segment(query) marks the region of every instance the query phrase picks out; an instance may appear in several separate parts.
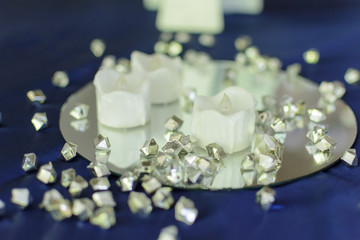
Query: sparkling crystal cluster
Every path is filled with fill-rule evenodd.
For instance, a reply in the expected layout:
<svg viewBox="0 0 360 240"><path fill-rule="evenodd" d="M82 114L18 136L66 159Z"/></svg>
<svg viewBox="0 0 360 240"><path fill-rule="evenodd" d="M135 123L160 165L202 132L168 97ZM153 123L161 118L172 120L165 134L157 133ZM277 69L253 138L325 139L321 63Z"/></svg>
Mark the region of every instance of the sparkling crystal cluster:
<svg viewBox="0 0 360 240"><path fill-rule="evenodd" d="M341 99L344 94L345 94L346 90L343 83L339 81L330 82L322 81L319 87L319 91L321 96L318 102L318 106L324 110L328 114L332 113L336 110L336 106L335 104L338 99Z"/></svg>

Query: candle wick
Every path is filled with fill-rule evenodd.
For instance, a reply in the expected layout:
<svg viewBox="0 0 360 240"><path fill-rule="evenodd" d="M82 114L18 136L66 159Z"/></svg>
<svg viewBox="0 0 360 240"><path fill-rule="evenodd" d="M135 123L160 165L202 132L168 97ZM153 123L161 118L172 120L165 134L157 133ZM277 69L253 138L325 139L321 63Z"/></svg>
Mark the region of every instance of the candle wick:
<svg viewBox="0 0 360 240"><path fill-rule="evenodd" d="M220 102L217 107L217 111L218 111L223 114L225 115L230 113L232 110L232 103L230 99L227 94L224 93L224 94L221 101Z"/></svg>

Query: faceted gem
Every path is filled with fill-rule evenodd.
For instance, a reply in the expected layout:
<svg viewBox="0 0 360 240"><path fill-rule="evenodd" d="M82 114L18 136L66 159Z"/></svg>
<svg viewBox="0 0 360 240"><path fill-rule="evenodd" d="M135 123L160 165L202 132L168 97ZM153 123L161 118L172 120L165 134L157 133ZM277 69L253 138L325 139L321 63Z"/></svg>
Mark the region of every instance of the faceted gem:
<svg viewBox="0 0 360 240"><path fill-rule="evenodd" d="M153 196L152 199L154 206L167 210L174 204L174 200L171 193L172 189L168 187L162 187L157 190Z"/></svg>
<svg viewBox="0 0 360 240"><path fill-rule="evenodd" d="M272 124L271 122L271 128L276 132L282 132L286 131L286 124L284 120L280 118L276 118Z"/></svg>
<svg viewBox="0 0 360 240"><path fill-rule="evenodd" d="M107 164L110 152L100 151L95 151L95 159L96 163Z"/></svg>
<svg viewBox="0 0 360 240"><path fill-rule="evenodd" d="M63 197L56 189L52 189L44 193L43 199L41 204L40 205L41 208L45 208L45 210L49 212L53 219L57 221L60 221L66 218L71 218L72 214L71 204L69 200L63 198Z"/></svg>
<svg viewBox="0 0 360 240"><path fill-rule="evenodd" d="M305 146L305 147L307 151L310 155L314 155L317 150L317 147L315 146L313 142L309 141Z"/></svg>
<svg viewBox="0 0 360 240"><path fill-rule="evenodd" d="M11 201L15 204L19 206L24 209L25 208L31 203L31 198L29 190L26 188L13 188L11 192L12 196Z"/></svg>
<svg viewBox="0 0 360 240"><path fill-rule="evenodd" d="M148 178L145 182L144 180L142 183L142 186L144 190L145 190L147 194L151 194L161 187L161 183L155 178L153 177Z"/></svg>
<svg viewBox="0 0 360 240"><path fill-rule="evenodd" d="M143 193L134 191L129 194L128 203L130 210L133 214L137 214L138 213L143 215L147 215L151 213L152 209L152 205L151 200Z"/></svg>
<svg viewBox="0 0 360 240"><path fill-rule="evenodd" d="M182 93L182 98L184 101L183 109L188 112L191 112L193 108L194 102L197 95L197 92L195 88L193 88L187 87L189 88L185 88Z"/></svg>
<svg viewBox="0 0 360 240"><path fill-rule="evenodd" d="M42 90L41 89L37 89L35 90L31 90L27 92L27 96L30 101L32 102L39 103L41 104L45 102L47 98L46 97Z"/></svg>
<svg viewBox="0 0 360 240"><path fill-rule="evenodd" d="M180 32L176 33L174 37L175 38L175 42L176 41L183 44L190 42L191 38L191 35L188 33L183 32Z"/></svg>
<svg viewBox="0 0 360 240"><path fill-rule="evenodd" d="M326 113L321 109L313 108L315 109L308 109L308 111L309 119L314 122L320 122L325 120L326 118Z"/></svg>
<svg viewBox="0 0 360 240"><path fill-rule="evenodd" d="M264 185L268 185L274 183L276 179L277 174L277 170L272 170L274 171L266 172L262 172L257 175L257 184Z"/></svg>
<svg viewBox="0 0 360 240"><path fill-rule="evenodd" d="M90 123L88 119L83 119L79 120L74 120L70 122L70 125L77 131L82 132L86 132L90 125Z"/></svg>
<svg viewBox="0 0 360 240"><path fill-rule="evenodd" d="M48 125L48 120L45 112L38 112L36 113L35 113L31 121L34 126L35 130L38 131L43 129L47 127Z"/></svg>
<svg viewBox="0 0 360 240"><path fill-rule="evenodd" d="M265 186L259 190L256 194L256 203L258 203L264 211L268 211L271 207L275 200L276 192L271 188L267 186Z"/></svg>
<svg viewBox="0 0 360 240"><path fill-rule="evenodd" d="M308 131L308 133L306 135L308 139L310 139L311 142L315 144L316 143L321 139L327 134L327 130L319 126L315 126L312 130Z"/></svg>
<svg viewBox="0 0 360 240"><path fill-rule="evenodd" d="M196 209L193 201L183 196L182 196L177 202L175 206L175 217L177 221L183 222L188 225L192 225L195 221L198 215L198 210Z"/></svg>
<svg viewBox="0 0 360 240"><path fill-rule="evenodd" d="M182 148L182 152L188 153L192 152L193 147L192 144L191 140L190 139L190 135L186 136L182 136L180 140L180 144Z"/></svg>
<svg viewBox="0 0 360 240"><path fill-rule="evenodd" d="M75 144L70 142L66 142L63 147L61 151L62 156L63 156L65 161L69 161L76 157L77 151L78 146Z"/></svg>
<svg viewBox="0 0 360 240"><path fill-rule="evenodd" d="M320 165L321 164L325 163L326 162L330 159L331 153L330 151L321 151L317 150L313 155L313 157L316 163Z"/></svg>
<svg viewBox="0 0 360 240"><path fill-rule="evenodd" d="M123 192L133 191L135 188L137 183L138 177L138 176L133 173L129 171L121 175L121 176L116 182L116 184L120 187Z"/></svg>
<svg viewBox="0 0 360 240"><path fill-rule="evenodd" d="M142 148L140 150L141 154L146 157L151 157L155 156L158 152L159 145L158 147L158 145L154 139L152 139L147 141L146 141Z"/></svg>
<svg viewBox="0 0 360 240"><path fill-rule="evenodd" d="M230 99L227 95L227 94L224 93L223 97L222 98L222 99L218 105L216 109L217 109L217 111L225 115L229 114L232 110L232 103Z"/></svg>
<svg viewBox="0 0 360 240"><path fill-rule="evenodd" d="M56 71L53 76L52 79L52 84L57 87L64 88L68 86L69 82L69 78L66 72L62 71Z"/></svg>
<svg viewBox="0 0 360 240"><path fill-rule="evenodd" d="M219 161L227 156L224 150L221 146L216 143L212 143L208 145L207 144L206 148L208 155Z"/></svg>
<svg viewBox="0 0 360 240"><path fill-rule="evenodd" d="M47 191L46 191L43 196L43 199L40 205L39 206L40 208L44 208L48 211L54 208L54 204L55 204L59 201L63 199L63 197L59 191L55 189L51 189Z"/></svg>
<svg viewBox="0 0 360 240"><path fill-rule="evenodd" d="M55 182L57 177L57 174L51 162L48 162L50 163L41 166L37 174L37 179L46 184L50 184Z"/></svg>
<svg viewBox="0 0 360 240"><path fill-rule="evenodd" d="M242 176L245 183L245 186L251 186L254 182L256 178L256 171L244 171L243 173L242 171Z"/></svg>
<svg viewBox="0 0 360 240"><path fill-rule="evenodd" d="M320 56L320 54L317 49L311 48L313 49L310 49L305 52L304 51L303 57L305 62L309 64L314 64L318 63Z"/></svg>
<svg viewBox="0 0 360 240"><path fill-rule="evenodd" d="M234 44L237 51L244 51L247 47L251 46L252 42L252 40L249 36L243 35L245 36L241 36L237 38L236 39Z"/></svg>
<svg viewBox="0 0 360 240"><path fill-rule="evenodd" d="M332 151L336 146L336 142L328 135L326 135L318 141L315 145L317 148L318 149L323 152L326 151Z"/></svg>
<svg viewBox="0 0 360 240"><path fill-rule="evenodd" d="M118 72L123 73L128 73L130 70L130 60L126 58L119 58L117 61L115 68Z"/></svg>
<svg viewBox="0 0 360 240"><path fill-rule="evenodd" d="M345 87L343 83L339 81L330 82L322 81L319 87L319 91L323 100L328 103L332 103L336 102L336 100L340 99L344 95L346 91Z"/></svg>
<svg viewBox="0 0 360 240"><path fill-rule="evenodd" d="M354 149L350 149L346 150L341 158L348 166L357 166L358 164L358 159L356 153L356 149L352 148Z"/></svg>
<svg viewBox="0 0 360 240"><path fill-rule="evenodd" d="M6 204L0 199L0 216L3 216L5 213L6 208Z"/></svg>
<svg viewBox="0 0 360 240"><path fill-rule="evenodd" d="M61 176L61 185L66 188L69 187L72 181L75 180L76 176L76 172L74 168L68 168L70 169L63 170Z"/></svg>
<svg viewBox="0 0 360 240"><path fill-rule="evenodd" d="M347 83L350 84L358 83L360 80L360 71L356 69L352 68L348 68L345 74L344 78Z"/></svg>
<svg viewBox="0 0 360 240"><path fill-rule="evenodd" d="M91 52L97 57L101 57L103 54L106 48L105 42L101 39L94 39L91 41L90 48Z"/></svg>
<svg viewBox="0 0 360 240"><path fill-rule="evenodd" d="M207 47L213 47L215 44L215 39L214 35L206 34L201 34L198 39L198 40L200 44L201 45Z"/></svg>
<svg viewBox="0 0 360 240"><path fill-rule="evenodd" d="M73 200L72 211L73 215L78 217L80 220L85 221L92 217L94 212L95 206L94 202L91 199L87 198L83 198L79 199L75 199Z"/></svg>
<svg viewBox="0 0 360 240"><path fill-rule="evenodd" d="M116 203L113 197L113 195L111 191L101 191L93 193L92 198L95 203L98 207L105 207L103 206L110 207L115 207L116 205Z"/></svg>
<svg viewBox="0 0 360 240"><path fill-rule="evenodd" d="M154 48L154 52L156 53L167 54L169 45L167 42L161 41L159 41L155 43Z"/></svg>
<svg viewBox="0 0 360 240"><path fill-rule="evenodd" d="M78 104L70 111L70 115L76 119L78 120L83 119L88 117L89 107L87 104Z"/></svg>
<svg viewBox="0 0 360 240"><path fill-rule="evenodd" d="M183 50L183 46L179 43L175 41L171 41L168 46L167 52L169 56L175 57L181 54Z"/></svg>
<svg viewBox="0 0 360 240"><path fill-rule="evenodd" d="M115 225L116 223L116 218L114 209L111 207L99 207L90 218L90 223L94 225L96 225L104 229L108 229Z"/></svg>
<svg viewBox="0 0 360 240"><path fill-rule="evenodd" d="M164 138L168 141L180 141L181 138L185 136L184 135L182 132L172 131L168 131L164 134Z"/></svg>
<svg viewBox="0 0 360 240"><path fill-rule="evenodd" d="M95 162L97 163L93 164L93 174L97 177L105 177L111 175L111 173L106 165L98 162Z"/></svg>
<svg viewBox="0 0 360 240"><path fill-rule="evenodd" d="M266 172L268 172L277 168L278 166L279 168L277 160L272 156L270 155L260 154L259 158L259 162L258 163L261 168Z"/></svg>
<svg viewBox="0 0 360 240"><path fill-rule="evenodd" d="M94 145L96 150L103 151L105 151L106 152L110 150L111 146L110 142L108 138L103 136L100 133L94 140Z"/></svg>
<svg viewBox="0 0 360 240"><path fill-rule="evenodd" d="M255 167L255 163L256 159L255 154L251 153L249 154L247 154L242 161L241 166L241 168L245 171L250 171L254 170Z"/></svg>
<svg viewBox="0 0 360 240"><path fill-rule="evenodd" d="M108 190L110 187L110 183L107 177L103 177L99 178L94 178L90 179L89 183L94 191L103 190Z"/></svg>
<svg viewBox="0 0 360 240"><path fill-rule="evenodd" d="M171 225L162 229L158 238L158 240L178 240L178 230L176 226L175 225Z"/></svg>
<svg viewBox="0 0 360 240"><path fill-rule="evenodd" d="M253 61L259 57L260 55L259 49L258 48L254 46L252 46L248 47L245 51L245 54L248 60Z"/></svg>
<svg viewBox="0 0 360 240"><path fill-rule="evenodd" d="M170 154L178 155L182 150L183 149L181 144L180 142L175 140L176 141L170 141L165 143L165 144L162 148L162 149L165 153Z"/></svg>
<svg viewBox="0 0 360 240"><path fill-rule="evenodd" d="M282 144L284 144L286 139L287 134L285 133L287 132L277 132L279 133L274 133L274 136L272 136Z"/></svg>
<svg viewBox="0 0 360 240"><path fill-rule="evenodd" d="M26 153L28 154L24 154L22 165L23 170L27 172L30 171L37 169L37 158L35 154L36 153Z"/></svg>
<svg viewBox="0 0 360 240"><path fill-rule="evenodd" d="M267 134L257 134L254 142L252 147L253 149L252 153L253 152L257 158L258 157L262 154L268 155L269 154L274 155L277 159L277 160L281 161L282 156L283 152L283 146L278 140L271 136Z"/></svg>
<svg viewBox="0 0 360 240"><path fill-rule="evenodd" d="M170 131L176 131L181 128L182 124L183 124L183 120L182 120L176 116L175 115L167 119L164 125L165 128Z"/></svg>
<svg viewBox="0 0 360 240"><path fill-rule="evenodd" d="M87 182L84 178L79 175L74 179L76 180L71 181L69 188L69 194L70 192L71 196L76 197L80 195L82 191L88 187L88 183Z"/></svg>

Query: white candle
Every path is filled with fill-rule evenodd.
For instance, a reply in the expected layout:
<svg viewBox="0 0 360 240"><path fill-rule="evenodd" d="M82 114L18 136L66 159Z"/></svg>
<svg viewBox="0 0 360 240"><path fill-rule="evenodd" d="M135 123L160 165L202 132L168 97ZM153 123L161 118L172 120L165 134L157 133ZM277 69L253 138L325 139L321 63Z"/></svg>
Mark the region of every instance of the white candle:
<svg viewBox="0 0 360 240"><path fill-rule="evenodd" d="M165 55L156 53L152 55L148 55L137 51L133 51L131 55L131 71L136 72L143 73L150 82L150 95L151 103L157 104L168 103L176 101L179 97L181 93L181 78L182 62L180 57L172 58Z"/></svg>
<svg viewBox="0 0 360 240"><path fill-rule="evenodd" d="M123 74L111 69L104 69L98 71L95 76L94 83L96 89L97 111L98 120L100 123L110 127L119 128L129 128L144 125L149 121L150 115L149 84L141 73L135 73Z"/></svg>
<svg viewBox="0 0 360 240"><path fill-rule="evenodd" d="M203 96L199 96L195 100L193 112L193 117L191 127L191 133L198 141L199 146L204 147L209 144L216 143L223 147L228 154L246 149L250 145L255 127L255 101L252 95L248 92L240 87L229 87L214 96L207 97Z"/></svg>

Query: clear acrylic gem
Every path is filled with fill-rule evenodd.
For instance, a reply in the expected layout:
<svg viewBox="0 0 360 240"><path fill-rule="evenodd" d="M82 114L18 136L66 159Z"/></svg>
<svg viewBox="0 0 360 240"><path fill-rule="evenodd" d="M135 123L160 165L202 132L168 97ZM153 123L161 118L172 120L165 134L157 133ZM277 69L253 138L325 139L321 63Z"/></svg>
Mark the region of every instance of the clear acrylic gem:
<svg viewBox="0 0 360 240"><path fill-rule="evenodd" d="M183 222L188 225L192 225L195 221L198 215L198 211L195 207L195 205L193 201L183 196L177 201L177 202L175 206L175 217L177 221Z"/></svg>
<svg viewBox="0 0 360 240"><path fill-rule="evenodd" d="M261 168L266 172L272 171L273 170L279 167L279 165L277 159L276 160L275 156L271 156L270 154L260 154L259 157L258 163Z"/></svg>
<svg viewBox="0 0 360 240"><path fill-rule="evenodd" d="M64 88L68 86L69 82L69 78L67 73L63 71L56 71L53 76L52 79L52 84L57 87Z"/></svg>
<svg viewBox="0 0 360 240"><path fill-rule="evenodd" d="M317 147L315 146L313 142L309 141L305 146L305 147L307 151L310 155L314 155L317 150Z"/></svg>
<svg viewBox="0 0 360 240"><path fill-rule="evenodd" d="M178 240L178 230L176 226L175 225L171 225L162 229L159 236L157 240Z"/></svg>
<svg viewBox="0 0 360 240"><path fill-rule="evenodd" d="M45 112L39 112L35 113L31 121L34 126L35 130L38 131L43 129L47 127L48 125L48 121L47 116Z"/></svg>
<svg viewBox="0 0 360 240"><path fill-rule="evenodd" d="M110 187L110 183L107 177L103 177L99 178L94 178L90 179L89 183L94 191L103 190L108 190Z"/></svg>
<svg viewBox="0 0 360 240"><path fill-rule="evenodd" d="M61 153L65 161L69 161L76 157L77 151L78 146L75 144L70 142L66 142L63 147L61 151Z"/></svg>
<svg viewBox="0 0 360 240"><path fill-rule="evenodd" d="M159 147L155 140L153 139L146 141L142 148L140 150L141 154L146 157L153 157L158 153L158 149Z"/></svg>
<svg viewBox="0 0 360 240"><path fill-rule="evenodd" d="M96 150L99 151L106 151L104 152L110 151L111 146L110 142L108 138L103 136L100 133L94 140L94 145Z"/></svg>
<svg viewBox="0 0 360 240"><path fill-rule="evenodd" d="M350 149L346 150L341 158L346 164L346 165L351 166L357 166L358 164L358 159L356 153L356 149L352 148L354 149Z"/></svg>
<svg viewBox="0 0 360 240"><path fill-rule="evenodd" d="M95 161L96 163L107 164L110 153L111 152L99 151L95 151Z"/></svg>
<svg viewBox="0 0 360 240"><path fill-rule="evenodd" d="M138 179L138 175L137 175L132 172L128 171L128 172L123 173L120 178L116 181L116 184L120 187L123 192L133 191L135 188L137 184Z"/></svg>
<svg viewBox="0 0 360 240"><path fill-rule="evenodd" d="M319 126L315 126L312 130L308 131L306 135L309 140L313 143L315 144L316 143L321 139L328 133L327 130Z"/></svg>
<svg viewBox="0 0 360 240"><path fill-rule="evenodd" d="M76 172L74 168L68 168L70 169L63 170L61 176L61 185L66 188L70 186L70 184L74 179L75 181L76 176Z"/></svg>
<svg viewBox="0 0 360 240"><path fill-rule="evenodd" d="M57 177L57 174L51 162L48 162L50 163L41 166L37 174L37 179L46 184L50 184L55 182Z"/></svg>
<svg viewBox="0 0 360 240"><path fill-rule="evenodd" d="M96 210L92 216L91 215L90 222L91 224L96 225L104 229L108 229L115 225L116 223L116 218L114 209L111 207L101 207L97 209Z"/></svg>
<svg viewBox="0 0 360 240"><path fill-rule="evenodd" d="M30 101L35 103L39 103L41 104L45 102L47 98L41 89L37 89L35 90L31 90L27 92L27 96Z"/></svg>
<svg viewBox="0 0 360 240"><path fill-rule="evenodd" d="M107 164L103 164L99 162L94 162L96 163L93 163L91 167L94 175L97 177L105 177L111 175L111 173L106 165Z"/></svg>
<svg viewBox="0 0 360 240"><path fill-rule="evenodd" d="M170 154L178 155L182 150L183 149L181 144L180 142L175 140L176 141L170 141L165 143L165 144L162 148L162 149L165 153Z"/></svg>
<svg viewBox="0 0 360 240"><path fill-rule="evenodd" d="M276 132L282 132L286 131L286 124L284 120L280 118L276 118L273 122L272 124L271 122L271 128Z"/></svg>
<svg viewBox="0 0 360 240"><path fill-rule="evenodd" d="M249 153L251 154L247 154L242 161L241 166L241 168L245 171L250 171L254 170L255 166L256 158L254 153Z"/></svg>
<svg viewBox="0 0 360 240"><path fill-rule="evenodd" d="M206 148L208 155L219 161L223 159L227 156L224 150L221 146L216 143L212 143L208 145L207 144Z"/></svg>
<svg viewBox="0 0 360 240"><path fill-rule="evenodd" d="M113 195L111 191L101 191L93 193L92 198L95 203L98 207L105 207L103 206L110 207L115 207L116 205L116 203L113 197Z"/></svg>
<svg viewBox="0 0 360 240"><path fill-rule="evenodd" d="M72 215L72 210L70 201L63 198L63 196L55 189L51 189L44 193L43 199L41 204L40 205L41 208L45 208L45 210L49 212L53 219L57 221L60 221L66 218L70 218Z"/></svg>
<svg viewBox="0 0 360 240"><path fill-rule="evenodd" d="M181 128L182 124L183 124L183 120L182 120L176 116L175 115L167 119L164 125L165 128L170 131L176 131Z"/></svg>
<svg viewBox="0 0 360 240"><path fill-rule="evenodd" d="M87 198L82 198L78 199L74 199L73 201L72 210L73 215L78 217L81 221L85 221L92 217L94 212L95 206L94 202L91 199Z"/></svg>
<svg viewBox="0 0 360 240"><path fill-rule="evenodd" d="M158 189L152 197L153 205L159 208L167 210L171 208L171 207L174 203L174 200L171 193L172 191L173 190L169 187L162 187Z"/></svg>
<svg viewBox="0 0 360 240"><path fill-rule="evenodd" d="M330 151L334 150L336 146L336 142L328 135L326 135L318 141L315 145L317 148L318 149L323 152L326 151Z"/></svg>
<svg viewBox="0 0 360 240"><path fill-rule="evenodd" d="M326 162L330 159L331 153L330 151L323 151L317 150L313 155L313 157L316 163L320 165L321 164L322 164Z"/></svg>
<svg viewBox="0 0 360 240"><path fill-rule="evenodd" d="M305 52L304 51L303 57L305 62L309 64L314 64L318 63L320 56L320 54L317 49L311 48L313 49L310 49Z"/></svg>
<svg viewBox="0 0 360 240"><path fill-rule="evenodd" d="M253 147L252 145L253 150L251 151L256 155L254 156L259 157L261 153L262 154L269 155L269 154L275 156L278 161L281 162L284 146L283 148L283 144L273 137L267 134L257 134L254 140Z"/></svg>
<svg viewBox="0 0 360 240"><path fill-rule="evenodd" d="M87 118L88 117L89 107L87 104L78 104L70 111L70 115L76 119L78 120Z"/></svg>
<svg viewBox="0 0 360 240"><path fill-rule="evenodd" d="M252 46L248 47L245 51L245 54L248 60L252 62L260 56L260 53L258 48L254 46Z"/></svg>
<svg viewBox="0 0 360 240"><path fill-rule="evenodd" d="M37 169L37 158L35 154L36 153L26 153L28 154L24 154L22 165L22 169L27 172L32 171Z"/></svg>
<svg viewBox="0 0 360 240"><path fill-rule="evenodd" d="M130 210L133 214L137 214L138 213L143 215L147 215L151 213L152 209L152 205L151 200L143 193L134 191L129 194L128 203Z"/></svg>
<svg viewBox="0 0 360 240"><path fill-rule="evenodd" d="M184 101L183 108L186 112L192 112L193 107L195 99L197 95L197 92L195 88L187 87L189 88L185 88L182 93L182 97Z"/></svg>
<svg viewBox="0 0 360 240"><path fill-rule="evenodd" d="M91 41L90 48L91 52L97 57L101 57L103 54L106 48L105 42L101 39L94 39Z"/></svg>
<svg viewBox="0 0 360 240"><path fill-rule="evenodd" d="M256 203L258 203L264 211L268 211L271 207L275 200L276 192L271 188L267 186L265 186L259 190L256 194Z"/></svg>
<svg viewBox="0 0 360 240"><path fill-rule="evenodd" d="M175 41L171 41L168 46L167 52L169 56L174 57L175 57L181 54L183 50L183 46L179 43Z"/></svg>
<svg viewBox="0 0 360 240"><path fill-rule="evenodd" d="M13 203L19 206L24 209L25 208L31 203L31 198L29 190L26 188L13 188L11 192L12 196L11 200L12 202Z"/></svg>
<svg viewBox="0 0 360 240"><path fill-rule="evenodd" d="M154 52L157 53L163 54L167 54L169 45L167 42L163 41L159 41L155 43L154 48Z"/></svg>
<svg viewBox="0 0 360 240"><path fill-rule="evenodd" d="M154 177L149 177L151 178L146 179L146 181L143 181L142 184L143 189L145 190L147 194L151 194L161 187L161 183Z"/></svg>
<svg viewBox="0 0 360 240"><path fill-rule="evenodd" d="M255 182L256 176L256 171L244 171L243 173L242 171L242 176L246 186L250 186Z"/></svg>
<svg viewBox="0 0 360 240"><path fill-rule="evenodd" d="M180 141L181 139L184 135L183 133L175 131L168 131L164 134L164 138L168 141Z"/></svg>
<svg viewBox="0 0 360 240"><path fill-rule="evenodd" d="M241 36L237 38L236 39L234 43L235 47L237 51L244 51L247 47L251 46L252 42L252 40L249 36L243 35L245 36Z"/></svg>
<svg viewBox="0 0 360 240"><path fill-rule="evenodd" d="M314 109L308 109L308 113L309 117L310 120L317 123L325 120L326 118L326 112L325 114L324 110L316 108L312 108Z"/></svg>
<svg viewBox="0 0 360 240"><path fill-rule="evenodd" d="M83 177L79 176L78 176L74 179L76 180L71 181L70 185L69 186L69 192L73 198L79 196L82 192L82 191L88 187L88 183L87 182Z"/></svg>
<svg viewBox="0 0 360 240"><path fill-rule="evenodd" d="M83 119L79 120L74 120L70 122L70 125L77 131L82 132L86 132L90 125L90 123L88 119Z"/></svg>
<svg viewBox="0 0 360 240"><path fill-rule="evenodd" d="M354 68L348 68L344 76L345 81L349 84L351 84L358 83L360 80L360 71Z"/></svg>
<svg viewBox="0 0 360 240"><path fill-rule="evenodd" d="M198 38L199 43L203 46L208 47L214 47L215 43L215 39L214 35L206 34L201 34Z"/></svg>
<svg viewBox="0 0 360 240"><path fill-rule="evenodd" d="M257 184L264 185L268 185L274 183L276 181L277 171L278 170L272 170L274 171L266 172L260 172L257 176Z"/></svg>
<svg viewBox="0 0 360 240"><path fill-rule="evenodd" d="M174 40L180 43L185 44L189 42L190 42L191 38L191 35L188 33L183 32L180 32L176 33L174 37L176 39Z"/></svg>
<svg viewBox="0 0 360 240"><path fill-rule="evenodd" d="M229 114L230 112L231 114L232 108L232 103L230 99L227 95L227 94L224 93L224 94L221 100L216 109L217 109L217 111L225 115Z"/></svg>
<svg viewBox="0 0 360 240"><path fill-rule="evenodd" d="M63 197L60 192L56 189L51 189L47 191L46 191L43 196L43 199L40 205L39 206L40 208L44 208L48 211L49 211L54 208L54 204L55 204L59 201L63 199Z"/></svg>

